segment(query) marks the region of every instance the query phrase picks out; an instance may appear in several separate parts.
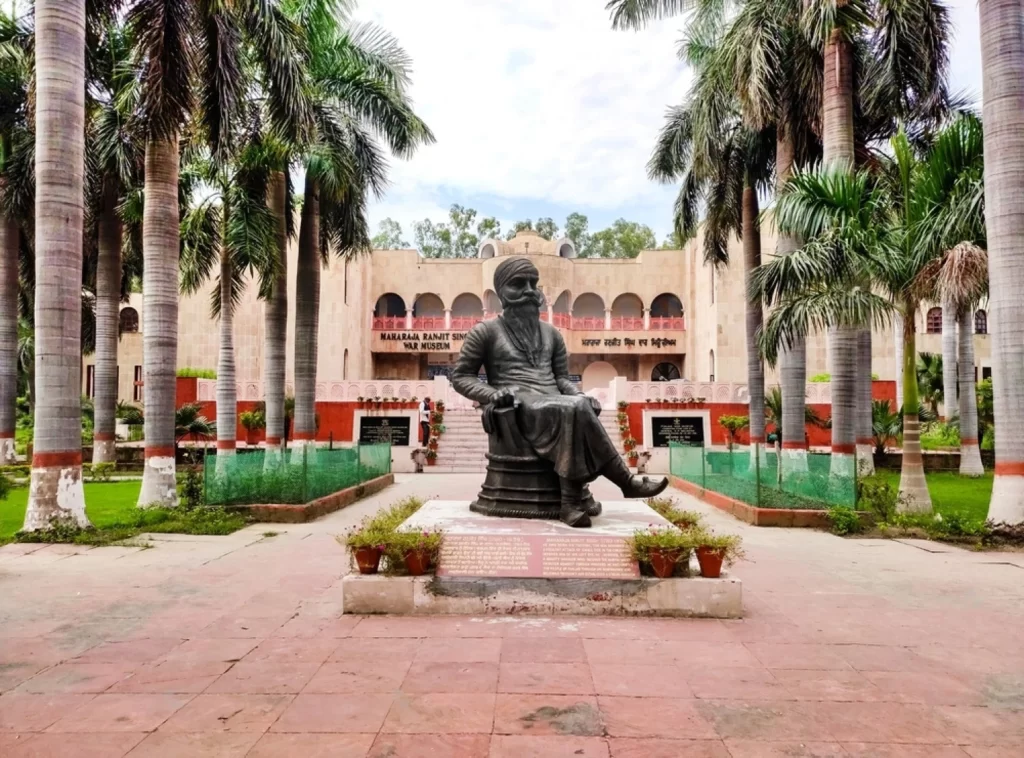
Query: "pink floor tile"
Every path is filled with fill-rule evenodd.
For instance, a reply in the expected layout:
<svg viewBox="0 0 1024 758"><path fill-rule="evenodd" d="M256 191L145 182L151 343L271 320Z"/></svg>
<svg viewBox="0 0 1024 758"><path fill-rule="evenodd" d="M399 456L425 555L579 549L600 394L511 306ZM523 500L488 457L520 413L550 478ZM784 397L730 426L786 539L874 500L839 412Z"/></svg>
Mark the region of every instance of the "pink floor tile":
<svg viewBox="0 0 1024 758"><path fill-rule="evenodd" d="M442 637L424 639L415 652L417 662L435 662L440 663L451 662L498 663L501 658L504 641L500 638L450 638Z"/></svg>
<svg viewBox="0 0 1024 758"><path fill-rule="evenodd" d="M384 733L476 733L489 734L492 730L495 705L495 696L491 694L427 694L423 695L401 695L395 698L382 728Z"/></svg>
<svg viewBox="0 0 1024 758"><path fill-rule="evenodd" d="M806 742L760 742L727 740L726 745L732 758L836 758L845 757L846 753L838 743Z"/></svg>
<svg viewBox="0 0 1024 758"><path fill-rule="evenodd" d="M949 744L951 731L935 709L928 706L898 703L840 702L807 703L814 711L814 716L839 742L863 742Z"/></svg>
<svg viewBox="0 0 1024 758"><path fill-rule="evenodd" d="M697 711L712 725L717 735L727 740L732 739L746 741L830 741L834 739L827 728L810 708L811 704L787 701L725 700L697 700Z"/></svg>
<svg viewBox="0 0 1024 758"><path fill-rule="evenodd" d="M271 728L272 732L288 732L375 733L379 731L395 698L389 694L299 694Z"/></svg>
<svg viewBox="0 0 1024 758"><path fill-rule="evenodd" d="M241 638L262 639L272 634L284 625L290 617L290 614L280 614L273 616L243 616L231 613L216 620L199 631L197 636L204 638Z"/></svg>
<svg viewBox="0 0 1024 758"><path fill-rule="evenodd" d="M711 667L720 669L733 667L746 668L757 668L763 665L742 643L687 641L672 641L664 643L664 651L682 667Z"/></svg>
<svg viewBox="0 0 1024 758"><path fill-rule="evenodd" d="M413 693L452 693L495 692L498 685L498 664L492 663L457 662L442 662L438 663L416 660L409 669L401 687L404 692Z"/></svg>
<svg viewBox="0 0 1024 758"><path fill-rule="evenodd" d="M290 660L317 663L324 663L338 647L338 641L331 638L307 639L280 638L272 637L262 641L246 655L243 662L278 661Z"/></svg>
<svg viewBox="0 0 1024 758"><path fill-rule="evenodd" d="M604 719L608 735L612 737L657 737L683 739L714 739L718 736L710 723L697 708L697 701L666 698L602 697L598 697L599 709Z"/></svg>
<svg viewBox="0 0 1024 758"><path fill-rule="evenodd" d="M574 663L554 664L501 663L498 691L506 693L586 694L594 694L594 686L589 667L585 664Z"/></svg>
<svg viewBox="0 0 1024 758"><path fill-rule="evenodd" d="M611 758L730 758L729 752L720 740L680 740L636 738L610 738L609 743Z"/></svg>
<svg viewBox="0 0 1024 758"><path fill-rule="evenodd" d="M980 692L960 679L943 673L887 672L867 672L863 675L874 684L887 700L934 705L985 705L984 698Z"/></svg>
<svg viewBox="0 0 1024 758"><path fill-rule="evenodd" d="M1020 743L1015 746L965 746L961 749L971 758L1019 758L1024 748L1024 743Z"/></svg>
<svg viewBox="0 0 1024 758"><path fill-rule="evenodd" d="M328 662L345 662L354 658L377 658L384 657L407 660L411 663L420 648L426 641L419 638L348 638L337 641L334 650L328 657Z"/></svg>
<svg viewBox="0 0 1024 758"><path fill-rule="evenodd" d="M607 741L599 738L548 736L519 736L495 735L491 742L490 758L559 758L563 756L579 756L583 758L608 758L609 752Z"/></svg>
<svg viewBox="0 0 1024 758"><path fill-rule="evenodd" d="M261 737L255 747L247 754L247 758L365 758L374 739L375 734L291 734L267 733Z"/></svg>
<svg viewBox="0 0 1024 758"><path fill-rule="evenodd" d="M682 669L672 665L653 666L649 665L622 665L593 663L590 668L597 694L603 695L693 698L693 692L686 683Z"/></svg>
<svg viewBox="0 0 1024 758"><path fill-rule="evenodd" d="M100 645L89 650L76 658L74 663L110 663L127 664L132 663L140 665L147 663L165 655L182 644L185 640L178 638L147 638L134 640L109 642Z"/></svg>
<svg viewBox="0 0 1024 758"><path fill-rule="evenodd" d="M646 665L663 665L673 659L666 650L665 643L659 640L645 639L596 638L582 640L588 661L593 664L608 663ZM754 660L754 666L760 665Z"/></svg>
<svg viewBox="0 0 1024 758"><path fill-rule="evenodd" d="M842 747L851 758L965 758L968 754L959 747L950 745L927 745L860 743L843 743ZM992 758L1002 758L997 755Z"/></svg>
<svg viewBox="0 0 1024 758"><path fill-rule="evenodd" d="M236 664L206 689L209 693L241 693L266 694L297 693L301 691L322 665L317 661L310 661L291 659L266 659L251 662L244 660Z"/></svg>
<svg viewBox="0 0 1024 758"><path fill-rule="evenodd" d="M196 638L186 641L157 660L156 664L172 661L179 662L236 662L242 659L257 646L259 640L236 638L218 639Z"/></svg>
<svg viewBox="0 0 1024 758"><path fill-rule="evenodd" d="M746 643L746 647L768 669L817 669L834 670L850 668L850 664L835 651L834 646L799 643Z"/></svg>
<svg viewBox="0 0 1024 758"><path fill-rule="evenodd" d="M68 735L56 734L42 734L33 736L31 740L22 740L20 744L13 746L8 750L0 749L0 753L6 758L119 758L125 755L147 735L143 733L109 733L101 734L76 735L73 740L69 740Z"/></svg>
<svg viewBox="0 0 1024 758"><path fill-rule="evenodd" d="M109 692L138 693L197 694L205 690L234 664L227 662L205 662L188 659L170 659L139 668L110 688Z"/></svg>
<svg viewBox="0 0 1024 758"><path fill-rule="evenodd" d="M491 736L484 734L418 734L414 735L394 734L381 734L375 740L369 752L369 758L487 758L491 745Z"/></svg>
<svg viewBox="0 0 1024 758"><path fill-rule="evenodd" d="M779 669L772 672L776 679L782 684L793 699L814 701L871 702L890 700L886 693L877 687L862 673L849 669L832 671L792 669Z"/></svg>
<svg viewBox="0 0 1024 758"><path fill-rule="evenodd" d="M361 657L342 662L323 664L302 691L309 693L335 694L347 693L393 693L399 690L411 665L410 661L402 659L378 658Z"/></svg>
<svg viewBox="0 0 1024 758"><path fill-rule="evenodd" d="M291 702L291 696L251 694L247 695L221 694L203 694L196 697L174 715L161 727L161 731L172 732L210 732L217 731L262 733L274 723Z"/></svg>
<svg viewBox="0 0 1024 758"><path fill-rule="evenodd" d="M260 737L261 732L232 732L228 733L198 732L169 733L161 730L146 737L130 754L130 758L177 758L186 756L190 758L244 758Z"/></svg>
<svg viewBox="0 0 1024 758"><path fill-rule="evenodd" d="M70 713L92 700L96 696L87 694L26 694L8 693L0 697L0 732L37 732L45 729Z"/></svg>
<svg viewBox="0 0 1024 758"><path fill-rule="evenodd" d="M155 730L191 699L190 695L146 694L102 694L96 696L58 721L48 729L52 732L146 732Z"/></svg>
<svg viewBox="0 0 1024 758"><path fill-rule="evenodd" d="M605 728L596 697L582 696L499 694L496 699L494 718L494 734L561 735L603 737Z"/></svg>
<svg viewBox="0 0 1024 758"><path fill-rule="evenodd" d="M557 637L541 641L528 638L507 638L502 641L501 658L501 663L562 663L585 662L587 657L582 640L576 637Z"/></svg>
<svg viewBox="0 0 1024 758"><path fill-rule="evenodd" d="M133 663L63 663L46 670L25 682L18 689L22 692L41 694L52 693L101 693L126 678L137 665Z"/></svg>
<svg viewBox="0 0 1024 758"><path fill-rule="evenodd" d="M936 710L945 728L956 744L983 745L1004 745L1009 744L1024 745L1024 711L981 707L939 706Z"/></svg>
<svg viewBox="0 0 1024 758"><path fill-rule="evenodd" d="M694 696L704 699L750 699L783 700L795 698L773 674L764 668L693 669L680 666L683 675Z"/></svg>
<svg viewBox="0 0 1024 758"><path fill-rule="evenodd" d="M920 656L908 647L900 647L888 645L876 645L846 644L831 646L832 650L856 669L862 671L919 672L933 671L937 668L934 662Z"/></svg>

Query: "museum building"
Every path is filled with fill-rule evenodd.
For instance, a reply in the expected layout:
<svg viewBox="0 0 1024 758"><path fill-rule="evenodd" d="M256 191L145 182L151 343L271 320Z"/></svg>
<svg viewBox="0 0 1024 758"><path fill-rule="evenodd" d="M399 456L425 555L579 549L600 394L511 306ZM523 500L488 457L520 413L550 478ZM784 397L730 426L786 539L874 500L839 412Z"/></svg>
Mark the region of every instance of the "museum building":
<svg viewBox="0 0 1024 758"><path fill-rule="evenodd" d="M746 370L742 252L738 239L730 243L732 265L716 269L703 262L703 240L695 237L681 250L645 250L634 259L581 259L570 239L547 240L531 232L520 232L511 240L484 240L475 259L426 259L415 250L378 250L350 260L333 259L322 272L317 401L340 400L331 394L332 383L360 380L423 382L449 374L467 331L481 321L499 316L502 307L493 289L493 272L503 257L528 256L540 271L539 286L547 299L541 317L561 330L570 354L570 373L584 390L605 387L617 376L631 382L683 381L745 384ZM263 304L251 282L235 309L235 342L239 400L261 399L265 325ZM179 311L178 367L217 370L218 328L210 313L209 290L182 298ZM119 354L119 400L142 402L142 336L145 326L141 295L133 294L121 311ZM893 330L874 334L872 368L881 380L894 380L896 369ZM289 249L289 311L286 392L293 393L296 244ZM939 352L942 315L938 308L924 308L918 318L920 352ZM989 373L988 319L983 309L975 317L975 352L980 377ZM828 371L824 339L809 339L808 377ZM83 394L93 395L92 355L84 357ZM762 231L764 251L774 250L775 242L770 229ZM767 382L776 383L775 371L768 371Z"/></svg>

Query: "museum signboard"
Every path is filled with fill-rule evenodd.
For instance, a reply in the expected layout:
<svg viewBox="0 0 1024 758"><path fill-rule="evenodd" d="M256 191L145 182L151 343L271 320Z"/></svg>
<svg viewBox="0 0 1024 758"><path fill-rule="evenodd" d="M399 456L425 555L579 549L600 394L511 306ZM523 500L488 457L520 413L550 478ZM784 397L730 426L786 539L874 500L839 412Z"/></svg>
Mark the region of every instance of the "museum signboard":
<svg viewBox="0 0 1024 758"><path fill-rule="evenodd" d="M406 447L410 446L411 428L411 418L407 415L375 416L362 415L359 419L359 443L366 444L388 443L394 447Z"/></svg>
<svg viewBox="0 0 1024 758"><path fill-rule="evenodd" d="M685 353L685 331L578 331L562 330L570 354L601 353L660 353L668 355ZM459 353L467 335L467 331L447 331L397 330L393 331L374 331L371 346L374 353Z"/></svg>

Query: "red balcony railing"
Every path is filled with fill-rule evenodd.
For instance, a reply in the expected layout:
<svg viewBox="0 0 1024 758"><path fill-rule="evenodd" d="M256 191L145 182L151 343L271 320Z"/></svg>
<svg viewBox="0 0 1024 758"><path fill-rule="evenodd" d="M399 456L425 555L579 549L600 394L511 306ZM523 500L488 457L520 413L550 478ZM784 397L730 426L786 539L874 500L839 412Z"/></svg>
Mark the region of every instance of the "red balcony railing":
<svg viewBox="0 0 1024 758"><path fill-rule="evenodd" d="M657 331L680 330L685 330L685 321L684 317L650 317L650 331Z"/></svg>
<svg viewBox="0 0 1024 758"><path fill-rule="evenodd" d="M605 330L605 317L573 317L571 321L571 328L574 330Z"/></svg>
<svg viewBox="0 0 1024 758"><path fill-rule="evenodd" d="M642 331L644 328L644 319L641 317L612 317L611 322L611 329L621 331Z"/></svg>
<svg viewBox="0 0 1024 758"><path fill-rule="evenodd" d="M413 320L413 328L417 330L423 330L438 331L445 330L446 326L444 316L432 316L428 317L415 317Z"/></svg>
<svg viewBox="0 0 1024 758"><path fill-rule="evenodd" d="M566 313L558 313L556 312L551 315L553 316L552 323L555 327L565 329L571 328L572 318L570 314Z"/></svg>
<svg viewBox="0 0 1024 758"><path fill-rule="evenodd" d="M382 331L402 330L406 328L406 318L403 316L395 316L393 317L374 317L372 326L373 330Z"/></svg>
<svg viewBox="0 0 1024 758"><path fill-rule="evenodd" d="M451 317L451 331L467 331L483 320L483 316L467 316L463 317Z"/></svg>

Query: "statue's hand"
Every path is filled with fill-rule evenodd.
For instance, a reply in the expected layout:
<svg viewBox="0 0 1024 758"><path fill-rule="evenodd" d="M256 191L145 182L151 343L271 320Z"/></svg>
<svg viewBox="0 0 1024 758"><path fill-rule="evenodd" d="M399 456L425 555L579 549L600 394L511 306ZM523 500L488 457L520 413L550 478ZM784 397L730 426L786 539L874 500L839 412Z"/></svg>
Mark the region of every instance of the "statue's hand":
<svg viewBox="0 0 1024 758"><path fill-rule="evenodd" d="M495 408L499 408L512 407L515 402L515 389L507 387L499 390L492 398L492 403Z"/></svg>
<svg viewBox="0 0 1024 758"><path fill-rule="evenodd" d="M602 405L599 399L595 397L591 396L589 398L590 404L596 415L600 415L602 409Z"/></svg>

